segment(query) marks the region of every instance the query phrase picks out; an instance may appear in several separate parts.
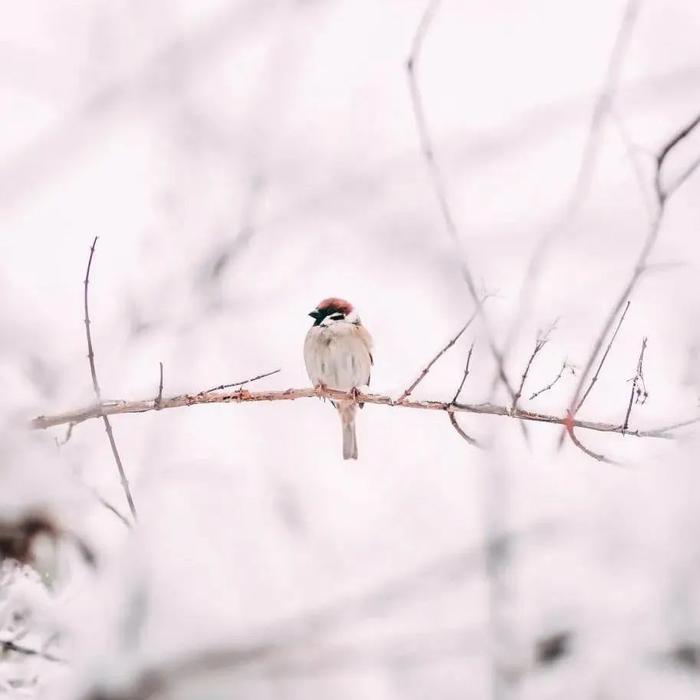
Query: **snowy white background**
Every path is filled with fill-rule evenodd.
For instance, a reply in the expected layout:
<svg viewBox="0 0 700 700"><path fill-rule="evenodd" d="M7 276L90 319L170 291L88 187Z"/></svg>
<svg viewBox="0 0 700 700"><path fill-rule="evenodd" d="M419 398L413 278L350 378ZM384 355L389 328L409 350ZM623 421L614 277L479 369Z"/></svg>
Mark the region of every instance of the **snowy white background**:
<svg viewBox="0 0 700 700"><path fill-rule="evenodd" d="M236 649L258 641L279 641L284 650L213 675L201 674L158 697L396 699L485 697L562 698L696 698L700 681L699 437L690 429L674 442L580 432L587 444L625 466L600 465L569 444L557 452L558 429L533 424L529 447L514 420L463 416L463 427L493 445L487 452L468 447L442 414L367 406L358 420L359 462L342 462L338 418L320 401L201 406L112 419L141 520L132 534L94 499L86 484L127 512L102 424L82 423L59 451L64 429L29 434L24 425L34 416L80 406L93 401L82 323L82 282L90 241L99 235L90 288L97 370L105 398L148 398L157 392L159 360L165 367L165 394L195 391L278 368L282 372L250 388L287 388L307 385L301 351L310 311L321 298L334 294L352 300L375 339L373 390L397 395L473 311L421 157L404 66L425 3L412 0L222 0L129 2L1 2L0 24L0 377L3 389L0 453L0 516L42 503L95 548L100 566L90 573L67 544L59 550L51 587L6 565L0 580L0 640L12 639L23 611L26 645L37 648L58 633L51 649L69 665L10 654L0 655L0 697L77 698L149 697L132 691L141 670L209 648ZM486 305L499 339L516 311L526 263L542 233L557 225L571 191L626 2L443 2L425 43L418 75L448 194L478 284L495 295ZM560 231L538 277L535 297L506 365L517 382L539 330L559 319L527 382L523 407L562 414L576 385L571 375L532 403L527 396L553 379L564 359L583 365L609 307L624 286L649 225L649 212L626 146L609 114L601 125L599 155L589 188ZM642 336L650 338L644 367L650 400L632 413L634 425L653 426L696 415L699 387L700 172L673 197L646 275L582 417L622 423ZM641 1L614 101L649 185L656 149L700 110L700 5L693 0ZM464 400L489 399L493 367L482 328L475 325L415 391L419 398L451 399L473 339L475 350ZM536 664L537 642L559 632L569 635L568 651L552 665ZM514 533L496 579L488 577L484 543L503 533ZM700 136L675 153L670 172L681 172L700 152Z"/></svg>

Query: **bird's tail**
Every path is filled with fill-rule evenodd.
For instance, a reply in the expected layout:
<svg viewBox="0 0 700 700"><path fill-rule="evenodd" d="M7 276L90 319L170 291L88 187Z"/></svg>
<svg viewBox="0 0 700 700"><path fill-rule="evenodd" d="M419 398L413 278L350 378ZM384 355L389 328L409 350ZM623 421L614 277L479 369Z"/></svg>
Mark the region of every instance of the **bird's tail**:
<svg viewBox="0 0 700 700"><path fill-rule="evenodd" d="M356 409L354 403L346 404L339 403L338 408L342 424L343 446L343 459L357 459L358 455L356 434L355 425L355 415Z"/></svg>

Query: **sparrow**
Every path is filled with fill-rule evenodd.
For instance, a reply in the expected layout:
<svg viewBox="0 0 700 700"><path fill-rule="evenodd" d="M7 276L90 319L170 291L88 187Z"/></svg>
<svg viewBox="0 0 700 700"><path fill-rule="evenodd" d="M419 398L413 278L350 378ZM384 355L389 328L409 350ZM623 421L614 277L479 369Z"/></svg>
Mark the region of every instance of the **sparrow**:
<svg viewBox="0 0 700 700"><path fill-rule="evenodd" d="M372 341L370 334L362 325L359 317L350 303L343 299L332 297L321 301L309 315L315 320L307 334L304 345L304 359L309 377L315 388L330 388L348 392L356 391L357 387L369 384L373 358L371 353ZM341 400L332 402L342 421L343 459L357 459L358 453L355 426L356 400Z"/></svg>

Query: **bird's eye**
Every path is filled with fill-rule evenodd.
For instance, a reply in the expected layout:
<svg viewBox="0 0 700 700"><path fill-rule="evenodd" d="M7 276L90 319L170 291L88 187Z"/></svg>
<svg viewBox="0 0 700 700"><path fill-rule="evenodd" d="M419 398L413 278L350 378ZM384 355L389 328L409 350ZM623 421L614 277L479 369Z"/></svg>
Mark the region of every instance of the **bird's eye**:
<svg viewBox="0 0 700 700"><path fill-rule="evenodd" d="M344 315L341 313L335 313L330 316L330 318L333 320L342 320L344 319Z"/></svg>

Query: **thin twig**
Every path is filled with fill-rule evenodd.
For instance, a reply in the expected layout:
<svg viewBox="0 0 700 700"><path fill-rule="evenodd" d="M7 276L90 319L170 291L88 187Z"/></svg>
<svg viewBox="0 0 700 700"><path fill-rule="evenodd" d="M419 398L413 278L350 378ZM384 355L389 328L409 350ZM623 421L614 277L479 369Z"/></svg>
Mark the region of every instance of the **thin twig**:
<svg viewBox="0 0 700 700"><path fill-rule="evenodd" d="M72 435L74 424L70 423L67 428L66 433L63 439L59 442L58 443L59 447L65 445L70 439Z"/></svg>
<svg viewBox="0 0 700 700"><path fill-rule="evenodd" d="M567 412L567 416L564 422L566 432L574 445L588 456L598 461L610 464L617 464L617 463L607 458L603 455L595 452L583 445L574 432L574 427L576 426L576 422L570 412Z"/></svg>
<svg viewBox="0 0 700 700"><path fill-rule="evenodd" d="M233 383L221 385L217 386L200 393L207 394L212 392L224 390L229 388L240 387L258 380L264 378L268 377L280 372L282 369L278 369L262 374L256 376L245 380Z"/></svg>
<svg viewBox="0 0 700 700"><path fill-rule="evenodd" d="M397 402L400 403L410 396L414 390L425 377L436 362L452 347L468 328L476 316L476 310L469 319L452 339L435 355L409 387L402 393Z"/></svg>
<svg viewBox="0 0 700 700"><path fill-rule="evenodd" d="M488 344L497 366L498 376L512 399L515 393L505 372L504 359L496 344L484 307L484 300L481 299L462 244L456 223L449 204L443 176L435 155L435 150L425 114L425 110L421 93L416 76L417 67L420 59L424 42L432 22L440 4L440 0L430 0L415 32L406 66L415 122L422 152L440 208L447 231L457 252L461 274L483 324Z"/></svg>
<svg viewBox="0 0 700 700"><path fill-rule="evenodd" d="M564 372L567 368L570 370L572 375L575 375L575 370L573 366L569 365L565 359L557 375L554 380L547 385L541 389L531 394L528 400L532 400L543 393L553 388L559 381L562 377Z"/></svg>
<svg viewBox="0 0 700 700"><path fill-rule="evenodd" d="M614 332L611 337L607 347L592 378L588 387L576 408L577 413L589 395L598 379L601 370L614 342L622 324L629 308L631 302L628 300L624 310L619 320Z"/></svg>
<svg viewBox="0 0 700 700"><path fill-rule="evenodd" d="M458 399L460 395L470 371L470 364L474 346L474 342L472 342L468 353L464 371L461 381L451 403L454 404Z"/></svg>
<svg viewBox="0 0 700 700"><path fill-rule="evenodd" d="M99 406L102 404L101 394L97 376L91 335L88 298L88 291L90 271L98 237L96 236L93 241L90 251L84 283L84 304L86 337L88 349L88 357L94 392ZM137 520L137 514L130 488L108 417L102 412L102 417L108 437L110 445L118 470L122 486L133 518Z"/></svg>
<svg viewBox="0 0 700 700"><path fill-rule="evenodd" d="M535 345L524 370L521 376L521 380L511 405L512 410L516 409L518 401L522 395L523 388L532 364L537 354L541 351L548 341L550 332L556 326L554 324L545 332L538 335Z"/></svg>
<svg viewBox="0 0 700 700"><path fill-rule="evenodd" d="M432 400L418 401L407 399L400 402L387 395L346 392L327 388L321 389L311 387L278 391L252 392L242 389L233 392L211 393L203 392L164 397L161 404L161 410L195 405L219 403L243 403L277 401L290 401L321 396L335 400L356 400L363 403L410 409L463 412L481 415L499 416L534 422L554 424L565 426L568 418L553 415L543 414L518 408L513 412L510 406L487 403L470 404L457 402ZM108 401L60 414L36 417L29 424L29 429L44 429L73 422L78 423L108 415L135 414L156 410L154 398L137 401ZM625 434L636 436L671 439L673 430L700 422L700 416L659 428L629 431ZM622 425L616 424L575 419L573 427L608 433L622 433Z"/></svg>
<svg viewBox="0 0 700 700"><path fill-rule="evenodd" d="M87 484L83 484L92 494L100 504L116 516L128 529L132 529L132 524L114 505L101 496L97 490Z"/></svg>
<svg viewBox="0 0 700 700"><path fill-rule="evenodd" d="M454 414L453 410L448 409L448 414L450 422L453 427L461 437L471 445L477 447L481 447L480 443L475 439L469 435L462 429L457 420Z"/></svg>
<svg viewBox="0 0 700 700"><path fill-rule="evenodd" d="M159 382L158 393L155 402L156 406L159 407L162 400L163 392L163 363L159 361Z"/></svg>
<svg viewBox="0 0 700 700"><path fill-rule="evenodd" d="M623 425L623 433L628 430L630 417L633 403L645 403L648 395L644 381L643 372L643 365L644 355L647 345L647 337L643 338L635 375L632 381L632 386L629 400ZM643 387L643 396L639 386L640 382ZM635 394L638 396L635 402Z"/></svg>
<svg viewBox="0 0 700 700"><path fill-rule="evenodd" d="M676 190L681 187L684 182L696 171L700 165L700 158L698 158L690 164L686 169L670 186L668 191L672 192Z"/></svg>

